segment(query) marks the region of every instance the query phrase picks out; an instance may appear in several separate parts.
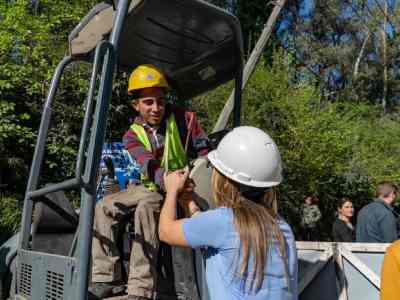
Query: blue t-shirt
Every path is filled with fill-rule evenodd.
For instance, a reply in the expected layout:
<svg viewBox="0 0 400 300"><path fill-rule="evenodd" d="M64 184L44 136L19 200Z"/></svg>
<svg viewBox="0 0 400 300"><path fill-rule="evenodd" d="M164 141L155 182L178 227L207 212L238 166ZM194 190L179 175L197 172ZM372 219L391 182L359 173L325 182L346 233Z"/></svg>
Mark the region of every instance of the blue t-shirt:
<svg viewBox="0 0 400 300"><path fill-rule="evenodd" d="M290 227L283 219L279 219L279 225L286 241L286 250L288 258L288 263L287 265L289 276L286 276L286 267L277 247L271 247L264 274L264 280L261 289L256 292L251 292L243 287L243 282L233 278L237 265L241 263L241 258L237 257L240 244L239 235L235 228L232 209L228 208L218 208L202 213L184 221L183 230L185 238L188 243L192 248L207 247L206 252L206 280L211 300L236 300L240 299L259 300L296 300L298 291L297 284L297 255L294 236ZM250 256L250 270L252 270L251 263L252 260Z"/></svg>

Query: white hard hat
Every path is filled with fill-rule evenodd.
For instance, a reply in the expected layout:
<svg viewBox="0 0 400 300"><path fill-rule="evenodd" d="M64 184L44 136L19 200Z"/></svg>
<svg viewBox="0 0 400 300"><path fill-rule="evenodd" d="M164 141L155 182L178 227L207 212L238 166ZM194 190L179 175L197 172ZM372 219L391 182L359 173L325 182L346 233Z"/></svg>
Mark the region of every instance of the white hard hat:
<svg viewBox="0 0 400 300"><path fill-rule="evenodd" d="M271 137L263 131L257 128L248 126L243 126L235 128L224 137L219 144L216 150L209 153L208 157L213 166L224 175L234 181L248 186L259 187L270 187L278 185L282 180L281 169L282 171L280 153L275 143Z"/></svg>

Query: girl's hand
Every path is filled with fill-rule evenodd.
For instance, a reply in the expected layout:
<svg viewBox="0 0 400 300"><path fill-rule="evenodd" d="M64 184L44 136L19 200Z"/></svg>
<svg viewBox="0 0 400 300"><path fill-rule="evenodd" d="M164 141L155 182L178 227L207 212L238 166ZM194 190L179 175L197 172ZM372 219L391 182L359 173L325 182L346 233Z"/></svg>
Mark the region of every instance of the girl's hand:
<svg viewBox="0 0 400 300"><path fill-rule="evenodd" d="M189 170L186 166L186 168L175 171L167 174L165 172L164 177L164 186L167 193L173 193L177 194L182 191L188 178L189 174Z"/></svg>

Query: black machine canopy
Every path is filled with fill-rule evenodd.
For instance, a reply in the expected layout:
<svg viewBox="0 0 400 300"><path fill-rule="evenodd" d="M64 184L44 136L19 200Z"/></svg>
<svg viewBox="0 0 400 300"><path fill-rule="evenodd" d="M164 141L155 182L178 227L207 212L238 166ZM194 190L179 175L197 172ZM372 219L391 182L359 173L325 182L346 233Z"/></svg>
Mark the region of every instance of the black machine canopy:
<svg viewBox="0 0 400 300"><path fill-rule="evenodd" d="M243 53L241 27L237 18L231 14L206 2L197 0L132 0L124 25L119 42L117 54L119 67L128 71L132 70L140 64L153 64L162 69L165 73L169 82L181 98L192 98L236 77L243 64ZM83 56L89 58L100 40L107 39L113 25L114 7L112 3L103 2L95 6L69 36L70 52L73 57Z"/></svg>

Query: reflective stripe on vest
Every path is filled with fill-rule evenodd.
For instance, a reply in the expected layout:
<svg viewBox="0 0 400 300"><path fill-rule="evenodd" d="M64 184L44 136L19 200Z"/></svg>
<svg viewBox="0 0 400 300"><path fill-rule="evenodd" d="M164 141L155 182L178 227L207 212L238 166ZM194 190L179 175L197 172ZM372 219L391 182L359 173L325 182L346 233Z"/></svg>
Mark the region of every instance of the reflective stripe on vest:
<svg viewBox="0 0 400 300"><path fill-rule="evenodd" d="M176 123L174 114L172 113L167 121L167 125L164 146L164 150L162 159L161 163L161 167L168 171L174 171L185 167L187 163L186 153L182 144L177 124ZM143 126L135 123L130 127L135 133L140 141L144 146L146 150L152 152L152 147L148 136ZM141 179L142 183L150 190L154 191L158 189L158 186L153 182L151 182L142 172Z"/></svg>

